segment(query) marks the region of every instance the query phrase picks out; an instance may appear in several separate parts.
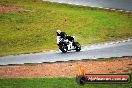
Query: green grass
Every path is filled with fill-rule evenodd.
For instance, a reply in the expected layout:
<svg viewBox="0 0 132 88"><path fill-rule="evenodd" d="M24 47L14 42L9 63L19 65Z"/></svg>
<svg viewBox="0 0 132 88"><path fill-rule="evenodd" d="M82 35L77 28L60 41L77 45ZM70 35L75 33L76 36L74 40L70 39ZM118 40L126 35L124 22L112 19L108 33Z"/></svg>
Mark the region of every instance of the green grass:
<svg viewBox="0 0 132 88"><path fill-rule="evenodd" d="M70 35L74 35L78 37L75 39L83 45L96 43L110 41L115 41L125 39L132 38L132 14L128 14L119 12L114 12L106 10L99 10L101 9L87 7L70 5L53 3L47 2L43 2L40 0L0 0L0 5L13 6L19 7L32 11L27 12L5 13L0 13L0 56L11 55L25 53L37 52L49 50L53 49L57 49L56 42L56 28L61 28L62 31L64 31Z"/></svg>
<svg viewBox="0 0 132 88"><path fill-rule="evenodd" d="M31 78L15 79L11 78L13 79L0 79L0 88L131 88L132 86L132 82L125 84L92 84L78 85L76 82L75 78Z"/></svg>

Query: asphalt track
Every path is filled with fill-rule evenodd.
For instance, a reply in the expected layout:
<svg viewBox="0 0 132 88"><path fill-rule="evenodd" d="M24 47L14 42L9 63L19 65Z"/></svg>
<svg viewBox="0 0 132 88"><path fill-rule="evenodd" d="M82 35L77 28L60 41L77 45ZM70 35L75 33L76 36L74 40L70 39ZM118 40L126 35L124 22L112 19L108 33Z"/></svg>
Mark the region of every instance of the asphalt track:
<svg viewBox="0 0 132 88"><path fill-rule="evenodd" d="M122 42L114 43L99 44L97 45L87 46L82 48L81 52L78 52L72 51L64 54L59 51L42 52L33 54L27 54L12 56L8 56L0 57L0 65L16 64L33 63L53 62L60 61L78 60L87 59L107 58L112 57L132 56L132 40L130 40ZM118 9L129 10L126 12L132 12L132 0L48 0L50 1L64 3L80 5L87 6L103 8L111 8Z"/></svg>
<svg viewBox="0 0 132 88"><path fill-rule="evenodd" d="M132 12L132 0L49 0L47 1L54 2L65 3L69 4L73 4L87 6L96 7L109 9L110 7L112 10L119 9L119 11L125 10L128 11Z"/></svg>
<svg viewBox="0 0 132 88"><path fill-rule="evenodd" d="M44 52L32 54L27 54L12 56L8 56L0 57L0 65L16 64L33 63L38 63L49 62L64 61L75 60L90 59L105 58L114 57L131 56L132 56L132 40L129 40L127 41L115 43L109 43L94 45L82 47L82 50L79 52L71 51L67 53L61 53L61 51L56 51Z"/></svg>

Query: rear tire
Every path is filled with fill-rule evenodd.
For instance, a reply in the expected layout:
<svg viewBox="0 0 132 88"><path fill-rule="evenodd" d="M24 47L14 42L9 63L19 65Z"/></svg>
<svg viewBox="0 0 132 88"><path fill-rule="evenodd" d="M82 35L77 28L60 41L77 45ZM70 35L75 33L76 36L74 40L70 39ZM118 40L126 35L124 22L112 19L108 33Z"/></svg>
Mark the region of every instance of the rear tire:
<svg viewBox="0 0 132 88"><path fill-rule="evenodd" d="M69 50L68 49L67 45L63 44L59 46L59 49L64 53L65 53Z"/></svg>

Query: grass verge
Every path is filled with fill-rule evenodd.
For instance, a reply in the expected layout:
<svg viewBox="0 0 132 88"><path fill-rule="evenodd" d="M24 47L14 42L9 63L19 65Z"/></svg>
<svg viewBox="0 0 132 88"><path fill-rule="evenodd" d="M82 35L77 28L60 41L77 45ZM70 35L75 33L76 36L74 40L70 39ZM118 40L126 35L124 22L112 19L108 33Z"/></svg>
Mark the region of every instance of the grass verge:
<svg viewBox="0 0 132 88"><path fill-rule="evenodd" d="M0 79L0 87L3 88L19 88L17 87L22 88L131 88L132 84L132 82L125 84L92 84L78 85L75 80L75 78L24 78L22 79Z"/></svg>
<svg viewBox="0 0 132 88"><path fill-rule="evenodd" d="M57 49L56 42L56 28L61 28L63 32L64 31L70 35L73 35L77 36L77 41L84 45L86 44L90 44L109 41L115 41L125 39L132 38L132 14L130 13L116 12L87 7L70 5L54 3L47 2L43 2L40 0L0 0L0 6L8 6L19 7L30 11L28 12L14 12L6 13L0 12L0 56L19 54L26 53L31 53L49 50L53 49Z"/></svg>

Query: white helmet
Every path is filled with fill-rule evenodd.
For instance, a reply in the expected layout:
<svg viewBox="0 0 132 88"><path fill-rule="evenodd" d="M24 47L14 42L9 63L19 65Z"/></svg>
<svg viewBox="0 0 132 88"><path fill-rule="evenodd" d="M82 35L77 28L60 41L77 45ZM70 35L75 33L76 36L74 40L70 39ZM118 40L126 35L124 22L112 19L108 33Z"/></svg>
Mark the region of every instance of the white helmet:
<svg viewBox="0 0 132 88"><path fill-rule="evenodd" d="M56 30L57 33L61 33L61 31L60 30Z"/></svg>
<svg viewBox="0 0 132 88"><path fill-rule="evenodd" d="M75 36L72 37L75 38Z"/></svg>

